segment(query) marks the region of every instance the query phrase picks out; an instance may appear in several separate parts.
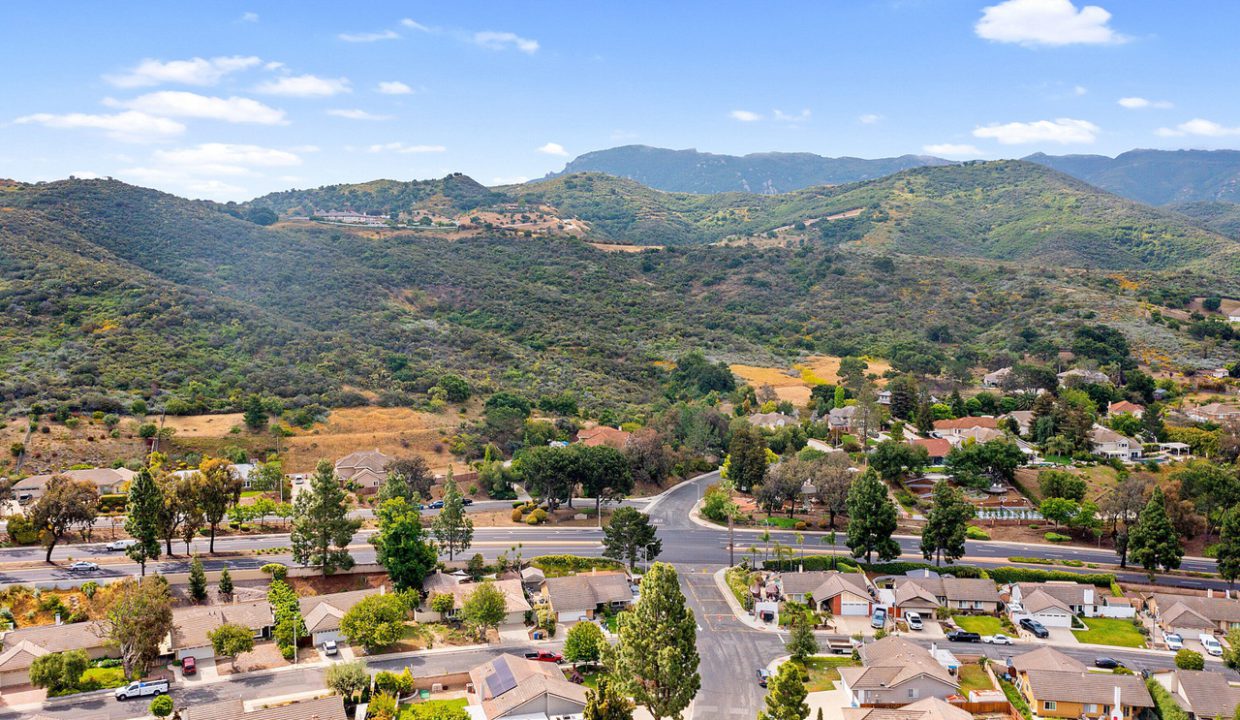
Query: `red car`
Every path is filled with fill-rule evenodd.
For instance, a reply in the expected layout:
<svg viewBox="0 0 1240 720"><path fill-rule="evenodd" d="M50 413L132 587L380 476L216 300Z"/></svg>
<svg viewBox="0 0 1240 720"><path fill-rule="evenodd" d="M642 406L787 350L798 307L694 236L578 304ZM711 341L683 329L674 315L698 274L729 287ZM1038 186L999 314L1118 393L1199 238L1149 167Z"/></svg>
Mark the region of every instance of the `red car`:
<svg viewBox="0 0 1240 720"><path fill-rule="evenodd" d="M544 662L562 663L563 659L562 654L548 651L538 651L524 654L526 659Z"/></svg>
<svg viewBox="0 0 1240 720"><path fill-rule="evenodd" d="M182 673L184 676L188 676L196 674L196 659L192 656L188 656L182 660Z"/></svg>

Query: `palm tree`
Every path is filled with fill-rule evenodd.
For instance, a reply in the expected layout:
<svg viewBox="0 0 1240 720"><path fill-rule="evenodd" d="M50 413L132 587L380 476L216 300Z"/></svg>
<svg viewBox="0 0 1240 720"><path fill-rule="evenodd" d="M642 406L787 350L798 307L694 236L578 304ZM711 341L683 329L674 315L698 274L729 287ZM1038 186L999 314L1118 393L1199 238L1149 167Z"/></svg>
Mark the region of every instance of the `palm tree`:
<svg viewBox="0 0 1240 720"><path fill-rule="evenodd" d="M805 560L804 551L805 536L799 532L795 534L795 539L797 543L800 547L800 555L801 553L800 562L801 567L803 570L804 558Z"/></svg>
<svg viewBox="0 0 1240 720"><path fill-rule="evenodd" d="M769 530L764 530L762 536L761 534L760 539L764 545L763 551L764 553L764 563L768 559L769 555L768 549L767 545L771 542L771 535Z"/></svg>
<svg viewBox="0 0 1240 720"><path fill-rule="evenodd" d="M831 558L832 570L836 569L836 554L835 547L837 540L836 532L833 529L828 535L821 537L819 542L822 544L830 544L831 548Z"/></svg>

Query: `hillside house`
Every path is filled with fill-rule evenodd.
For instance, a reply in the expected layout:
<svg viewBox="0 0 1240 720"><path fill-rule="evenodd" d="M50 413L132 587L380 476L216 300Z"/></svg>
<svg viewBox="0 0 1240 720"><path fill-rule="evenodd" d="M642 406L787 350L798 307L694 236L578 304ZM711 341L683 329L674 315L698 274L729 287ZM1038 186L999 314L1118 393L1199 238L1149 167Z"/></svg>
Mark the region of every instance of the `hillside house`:
<svg viewBox="0 0 1240 720"><path fill-rule="evenodd" d="M1198 422L1208 422L1223 423L1233 420L1240 419L1240 407L1216 402L1212 402L1198 407L1187 409L1185 414L1191 420Z"/></svg>
<svg viewBox="0 0 1240 720"><path fill-rule="evenodd" d="M1034 417L1033 411L1027 410L1018 410L999 416L1000 421L1011 420L1015 422L1020 435L1025 436L1029 435L1033 427Z"/></svg>
<svg viewBox="0 0 1240 720"><path fill-rule="evenodd" d="M587 446L607 446L619 450L624 450L631 436L629 432L616 428L601 425L596 427L579 430L576 436L577 442Z"/></svg>
<svg viewBox="0 0 1240 720"><path fill-rule="evenodd" d="M440 615L431 609L431 600L435 595L449 594L455 597L454 610L446 614L449 618L454 617L480 583L474 582L465 574L437 572L428 576L423 583L424 600L420 606L415 609L415 620L419 622L432 622L441 620ZM526 597L522 580L514 576L513 578L490 581L505 597L505 618L501 625L510 627L524 624L525 615L532 607Z"/></svg>
<svg viewBox="0 0 1240 720"><path fill-rule="evenodd" d="M1106 374L1099 371L1080 368L1075 368L1064 372L1058 373L1057 377L1062 386L1075 386L1087 384L1110 384L1110 379Z"/></svg>
<svg viewBox="0 0 1240 720"><path fill-rule="evenodd" d="M335 473L342 483L351 483L356 485L361 493L374 493L381 487L386 480L387 472L386 468L395 459L376 449L371 450L354 452L339 459L335 465Z"/></svg>
<svg viewBox="0 0 1240 720"><path fill-rule="evenodd" d="M1096 456L1131 461L1139 460L1142 455L1142 444L1136 440L1109 429L1100 425L1094 425L1089 434L1089 439L1091 443L1091 453Z"/></svg>
<svg viewBox="0 0 1240 720"><path fill-rule="evenodd" d="M947 456L953 448L952 444L947 440L942 438L919 438L914 440L910 440L908 444L918 447L922 447L926 449L929 459L930 465L942 465Z"/></svg>
<svg viewBox="0 0 1240 720"><path fill-rule="evenodd" d="M1010 376L1013 369L1009 366L995 370L995 371L985 374L982 379L982 386L989 389L1001 389Z"/></svg>
<svg viewBox="0 0 1240 720"><path fill-rule="evenodd" d="M757 413L749 415L747 419L750 424L756 427L769 430L773 430L787 426L798 425L797 419L791 416L777 412L769 413Z"/></svg>
<svg viewBox="0 0 1240 720"><path fill-rule="evenodd" d="M979 428L998 431L998 418L982 415L981 417L967 417L933 421L933 434L938 437L949 439L953 437L960 438L965 436L966 432Z"/></svg>
<svg viewBox="0 0 1240 720"><path fill-rule="evenodd" d="M138 473L124 468L115 469L109 468L91 468L30 476L18 481L12 488L13 497L24 504L41 498L49 481L56 475L64 476L74 481L87 481L94 485L101 495L116 494L127 492L128 485Z"/></svg>
<svg viewBox="0 0 1240 720"><path fill-rule="evenodd" d="M1123 414L1129 414L1138 419L1142 418L1145 410L1144 406L1124 400L1108 404L1107 417L1114 417Z"/></svg>
<svg viewBox="0 0 1240 720"><path fill-rule="evenodd" d="M841 667L839 687L848 699L852 707L864 707L874 705L901 705L931 697L942 699L958 693L960 688L958 680L936 660L930 651L898 636L891 636L860 646L858 650L862 665L858 667Z"/></svg>
<svg viewBox="0 0 1240 720"><path fill-rule="evenodd" d="M855 404L841 408L833 408L829 410L827 418L829 429L833 431L844 432L852 432L854 428L853 425L857 410Z"/></svg>

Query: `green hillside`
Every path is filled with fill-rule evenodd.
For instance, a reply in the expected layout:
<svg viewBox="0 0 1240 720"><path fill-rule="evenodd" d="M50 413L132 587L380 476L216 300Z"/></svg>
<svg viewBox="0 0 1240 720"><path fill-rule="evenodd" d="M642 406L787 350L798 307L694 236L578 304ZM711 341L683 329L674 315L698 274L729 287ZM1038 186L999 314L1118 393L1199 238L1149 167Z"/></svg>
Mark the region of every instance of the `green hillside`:
<svg viewBox="0 0 1240 720"><path fill-rule="evenodd" d="M1240 202L1240 150L1154 150L1140 149L1123 153L1114 158L1095 155L1050 156L1039 153L1024 159L1067 173L1105 190L1129 198L1154 205L1200 201Z"/></svg>
<svg viewBox="0 0 1240 720"><path fill-rule="evenodd" d="M420 181L377 180L365 183L332 185L314 189L282 191L257 198L246 204L255 207L269 207L282 216L309 216L317 211L350 210L364 214L387 215L394 213L407 213L415 208L456 213L496 203L504 200L469 177L455 172L441 179Z"/></svg>
<svg viewBox="0 0 1240 720"><path fill-rule="evenodd" d="M1181 203L1169 206L1173 210L1190 217L1205 227L1228 237L1240 240L1240 203L1226 202L1202 202Z"/></svg>

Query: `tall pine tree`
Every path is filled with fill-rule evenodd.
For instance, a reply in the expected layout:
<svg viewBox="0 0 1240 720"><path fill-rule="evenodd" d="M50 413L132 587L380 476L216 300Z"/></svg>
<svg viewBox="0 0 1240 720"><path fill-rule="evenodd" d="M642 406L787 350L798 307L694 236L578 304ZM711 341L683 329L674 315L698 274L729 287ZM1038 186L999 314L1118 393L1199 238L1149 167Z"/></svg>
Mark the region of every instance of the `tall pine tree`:
<svg viewBox="0 0 1240 720"><path fill-rule="evenodd" d="M463 498L450 470L445 481L443 507L432 523L432 532L441 550L447 550L450 562L456 553L466 551L472 543L473 531L473 523L466 513Z"/></svg>
<svg viewBox="0 0 1240 720"><path fill-rule="evenodd" d="M643 578L641 596L634 610L620 615L619 638L609 657L612 674L638 704L647 708L653 717L681 720L683 713L700 689L699 656L696 647L696 621L681 592L676 571L672 566L664 563L655 563Z"/></svg>
<svg viewBox="0 0 1240 720"><path fill-rule="evenodd" d="M598 681L596 690L587 690L587 702L583 712L583 720L632 720L632 703L617 691L615 683L605 676L601 676Z"/></svg>
<svg viewBox="0 0 1240 720"><path fill-rule="evenodd" d="M936 565L941 565L943 558L950 563L964 555L967 524L976 514L973 505L967 501L961 492L944 481L940 481L934 487L932 495L932 504L921 538L921 548L924 558L928 560L934 558Z"/></svg>
<svg viewBox="0 0 1240 720"><path fill-rule="evenodd" d="M1240 575L1240 507L1234 507L1225 513L1221 524L1220 541L1217 546L1217 561L1219 574L1231 586Z"/></svg>
<svg viewBox="0 0 1240 720"><path fill-rule="evenodd" d="M387 569L396 591L421 590L423 581L437 563L437 553L432 543L428 542L421 524L420 513L417 508L408 504L403 497L398 496L384 502L377 510L379 532L371 538L371 543L376 547L378 563Z"/></svg>
<svg viewBox="0 0 1240 720"><path fill-rule="evenodd" d="M1152 580L1159 566L1167 570L1179 568L1184 552L1179 537L1167 516L1164 493L1161 488L1156 487L1145 507L1141 512L1137 523L1130 531L1127 544L1129 556L1143 567Z"/></svg>
<svg viewBox="0 0 1240 720"><path fill-rule="evenodd" d="M348 518L347 494L336 478L331 462L320 461L307 489L298 495L294 509L294 518L291 539L293 559L301 565L319 567L325 576L342 569L350 569L355 563L347 548L361 522Z"/></svg>
<svg viewBox="0 0 1240 720"><path fill-rule="evenodd" d="M126 554L141 566L141 576L145 577L145 567L148 560L157 560L160 555L159 523L164 501L162 495L148 468L142 468L131 484L128 495L125 530L136 542L126 549Z"/></svg>
<svg viewBox="0 0 1240 720"><path fill-rule="evenodd" d="M809 708L805 701L807 693L801 674L801 667L793 662L784 662L770 680L764 708L757 716L758 720L805 720L809 714Z"/></svg>
<svg viewBox="0 0 1240 720"><path fill-rule="evenodd" d="M872 562L872 557L877 551L880 561L892 560L900 555L900 545L891 537L897 528L897 512L887 493L887 489L873 469L868 469L850 486L847 502L849 521L847 533L847 544L853 556L859 558L864 555L867 563Z"/></svg>

